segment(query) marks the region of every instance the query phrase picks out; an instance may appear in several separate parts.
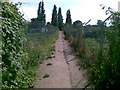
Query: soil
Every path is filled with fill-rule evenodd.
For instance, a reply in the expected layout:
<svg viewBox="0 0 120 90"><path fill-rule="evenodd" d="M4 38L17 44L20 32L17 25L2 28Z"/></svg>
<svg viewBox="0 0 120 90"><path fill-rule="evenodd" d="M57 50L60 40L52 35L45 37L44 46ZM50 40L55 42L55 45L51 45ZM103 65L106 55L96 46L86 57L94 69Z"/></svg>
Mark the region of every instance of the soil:
<svg viewBox="0 0 120 90"><path fill-rule="evenodd" d="M53 55L53 58L49 59L44 61L43 64L40 65L38 71L38 78L35 83L35 88L82 88L87 84L86 71L84 70L79 66L77 66L77 60L72 49L69 44L67 40L64 39L64 35L62 31L59 32L59 37L55 44L54 43L55 47L55 51ZM44 76L47 75L47 77Z"/></svg>

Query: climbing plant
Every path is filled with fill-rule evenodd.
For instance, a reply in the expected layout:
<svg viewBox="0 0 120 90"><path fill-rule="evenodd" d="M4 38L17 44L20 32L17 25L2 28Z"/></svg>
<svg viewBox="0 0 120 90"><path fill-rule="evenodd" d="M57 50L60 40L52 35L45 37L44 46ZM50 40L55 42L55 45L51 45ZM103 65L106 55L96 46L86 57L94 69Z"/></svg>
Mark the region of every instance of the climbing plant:
<svg viewBox="0 0 120 90"><path fill-rule="evenodd" d="M27 59L27 53L25 53L23 48L25 39L24 36L24 32L23 34L24 28L24 22L23 15L22 15L17 7L18 4L14 5L8 2L2 2L2 88L28 88L33 86L32 79L30 75L30 74L27 73L27 70L24 69L22 63L24 61Z"/></svg>

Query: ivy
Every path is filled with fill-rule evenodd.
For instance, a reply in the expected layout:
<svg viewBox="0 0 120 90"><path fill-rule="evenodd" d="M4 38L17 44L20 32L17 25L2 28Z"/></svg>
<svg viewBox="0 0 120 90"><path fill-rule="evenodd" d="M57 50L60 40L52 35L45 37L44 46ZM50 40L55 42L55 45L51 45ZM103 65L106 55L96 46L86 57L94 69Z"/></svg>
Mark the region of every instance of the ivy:
<svg viewBox="0 0 120 90"><path fill-rule="evenodd" d="M24 26L25 22L23 18L23 15L20 13L18 7L17 9L17 5L14 5L10 3L6 2L2 2L2 88L28 88L33 86L32 80L30 75L28 75L27 71L26 71L23 69L22 60L26 60L27 58L25 57L27 57L24 51L23 47L25 38L24 37Z"/></svg>

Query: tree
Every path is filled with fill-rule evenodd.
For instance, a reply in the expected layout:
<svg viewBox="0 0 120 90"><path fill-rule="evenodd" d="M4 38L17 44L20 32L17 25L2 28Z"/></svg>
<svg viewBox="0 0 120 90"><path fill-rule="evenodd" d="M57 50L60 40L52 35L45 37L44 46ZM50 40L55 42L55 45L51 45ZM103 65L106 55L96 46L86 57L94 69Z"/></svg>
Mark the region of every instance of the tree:
<svg viewBox="0 0 120 90"><path fill-rule="evenodd" d="M70 9L68 9L66 15L66 24L72 24L71 13L70 14Z"/></svg>
<svg viewBox="0 0 120 90"><path fill-rule="evenodd" d="M46 17L44 7L44 2L43 1L39 3L37 15L38 15L37 18L39 21L45 24L46 22L46 18L45 20Z"/></svg>
<svg viewBox="0 0 120 90"><path fill-rule="evenodd" d="M61 13L61 8L59 8L58 13L58 27L61 31L62 29L63 21L63 17Z"/></svg>
<svg viewBox="0 0 120 90"><path fill-rule="evenodd" d="M58 22L57 17L57 8L55 4L53 10L52 14L52 18L51 23L53 26L57 26Z"/></svg>

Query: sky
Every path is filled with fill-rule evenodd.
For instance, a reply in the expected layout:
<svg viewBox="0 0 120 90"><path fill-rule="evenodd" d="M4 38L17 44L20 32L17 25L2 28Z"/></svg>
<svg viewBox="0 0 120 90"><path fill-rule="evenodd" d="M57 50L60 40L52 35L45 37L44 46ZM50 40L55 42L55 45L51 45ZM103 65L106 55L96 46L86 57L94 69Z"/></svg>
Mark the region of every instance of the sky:
<svg viewBox="0 0 120 90"><path fill-rule="evenodd" d="M86 22L91 19L91 22L88 24L92 24L92 25L97 23L97 20L101 20L103 21L110 15L106 15L105 12L105 10L102 10L102 7L100 7L100 4L102 4L106 6L106 7L110 7L114 9L116 11L118 11L118 3L120 0L43 0L44 2L44 7L46 16L46 20L47 22L51 22L52 12L54 4L55 5L57 6L57 10L60 6L62 10L62 13L64 21L65 23L66 17L66 12L69 8L71 12L72 23L73 22L77 20L79 20L83 22L83 23ZM23 14L24 12L24 17L25 19L30 21L31 18L36 18L37 16L38 5L40 1L43 1L41 0L11 0L11 2L15 3L20 2L24 3L21 6L20 10Z"/></svg>

